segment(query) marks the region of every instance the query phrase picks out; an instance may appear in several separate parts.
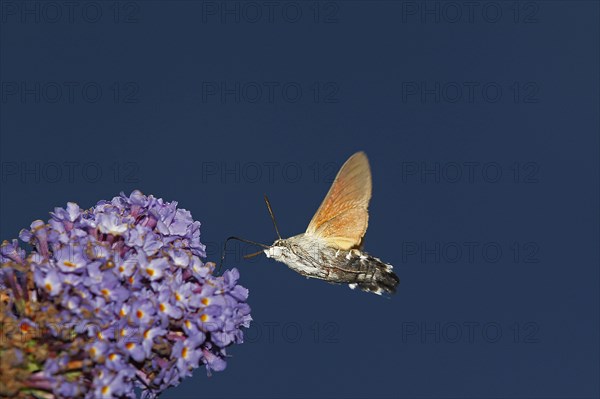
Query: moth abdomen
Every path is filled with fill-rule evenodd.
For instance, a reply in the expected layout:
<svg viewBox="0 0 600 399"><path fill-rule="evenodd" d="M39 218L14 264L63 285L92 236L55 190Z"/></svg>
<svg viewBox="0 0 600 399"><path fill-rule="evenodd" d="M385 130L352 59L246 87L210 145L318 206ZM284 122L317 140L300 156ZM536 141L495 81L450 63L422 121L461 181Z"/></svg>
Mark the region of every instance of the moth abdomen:
<svg viewBox="0 0 600 399"><path fill-rule="evenodd" d="M349 284L351 288L359 288L365 291L380 294L384 292L390 294L395 293L399 280L391 265L385 263L379 259L357 250L353 249L345 253L344 257L338 251L330 263L329 274L330 280Z"/></svg>
<svg viewBox="0 0 600 399"><path fill-rule="evenodd" d="M356 283L359 288L365 291L381 294L383 292L392 294L396 292L396 288L399 283L399 277L389 269L389 265L384 264L382 261L373 266L374 272L370 277Z"/></svg>

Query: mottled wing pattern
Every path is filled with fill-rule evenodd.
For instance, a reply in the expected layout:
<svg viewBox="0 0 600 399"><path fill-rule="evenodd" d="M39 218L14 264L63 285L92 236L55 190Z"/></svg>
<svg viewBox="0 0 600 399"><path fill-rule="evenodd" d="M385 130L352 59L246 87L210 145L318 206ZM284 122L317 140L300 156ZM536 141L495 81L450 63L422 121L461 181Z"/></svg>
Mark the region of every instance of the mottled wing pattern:
<svg viewBox="0 0 600 399"><path fill-rule="evenodd" d="M317 236L327 241L328 245L338 249L347 250L351 248L357 248L360 244L368 226L368 206L372 190L371 174L368 160L364 152L357 152L346 161L338 173L328 193L309 224L305 234Z"/></svg>

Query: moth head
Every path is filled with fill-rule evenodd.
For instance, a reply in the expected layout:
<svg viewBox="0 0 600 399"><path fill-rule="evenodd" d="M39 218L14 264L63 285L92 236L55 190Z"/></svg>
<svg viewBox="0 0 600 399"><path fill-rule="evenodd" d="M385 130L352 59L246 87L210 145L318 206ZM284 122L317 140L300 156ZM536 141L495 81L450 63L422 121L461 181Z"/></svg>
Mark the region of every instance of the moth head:
<svg viewBox="0 0 600 399"><path fill-rule="evenodd" d="M285 239L278 239L274 241L273 245L263 251L268 258L280 259L285 256L285 255L289 249Z"/></svg>

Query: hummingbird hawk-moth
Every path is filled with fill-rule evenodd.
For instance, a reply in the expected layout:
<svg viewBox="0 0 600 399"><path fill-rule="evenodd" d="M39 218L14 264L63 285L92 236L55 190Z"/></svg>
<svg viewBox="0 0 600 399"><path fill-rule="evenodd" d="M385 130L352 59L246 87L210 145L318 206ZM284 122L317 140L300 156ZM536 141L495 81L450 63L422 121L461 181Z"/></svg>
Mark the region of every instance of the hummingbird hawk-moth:
<svg viewBox="0 0 600 399"><path fill-rule="evenodd" d="M362 251L363 238L368 226L368 207L372 190L371 174L368 160L364 152L357 152L346 161L336 176L325 198L310 222L307 229L304 233L285 239L280 236L269 201L265 197L278 237L270 246L232 237L231 238L263 246L263 250L245 257L250 257L263 253L268 257L284 263L291 269L308 278L315 278L334 283L348 284L353 289L357 287L361 290L378 294L395 292L399 279L393 271L392 266Z"/></svg>

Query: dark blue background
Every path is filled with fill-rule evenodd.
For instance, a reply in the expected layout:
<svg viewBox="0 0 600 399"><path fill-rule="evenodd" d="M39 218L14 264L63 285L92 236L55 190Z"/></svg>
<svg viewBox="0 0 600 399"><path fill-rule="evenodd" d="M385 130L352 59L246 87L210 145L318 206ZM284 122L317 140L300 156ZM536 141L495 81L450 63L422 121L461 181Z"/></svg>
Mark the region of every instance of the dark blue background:
<svg viewBox="0 0 600 399"><path fill-rule="evenodd" d="M23 12L23 3L3 0L1 35L1 237L8 240L35 219L46 218L52 208L73 200L84 207L134 189L178 202L202 222L202 240L209 245L210 258L217 261L221 240L233 234L268 243L276 237L262 200L263 192L270 196L283 235L302 233L327 190L334 172L353 151L365 150L371 161L374 185L365 250L393 264L402 281L398 292L391 300L300 277L281 264L263 258L241 263L239 255L253 249L234 245L226 266L240 268L242 284L250 289L254 322L245 344L232 348L227 370L208 379L202 369L164 397L497 397L599 397L599 285L598 256L599 6L592 1L489 2L477 2L471 15L467 3L360 1L278 3L270 20L268 5L191 1L85 2L70 18L62 2L57 9L44 9L43 2L29 2L31 12ZM221 82L235 93L220 97ZM234 10L213 16L213 8ZM67 85L75 87L72 98L67 97ZM270 98L266 86L277 87ZM296 22L296 4L302 13ZM257 9L264 14L254 22Z"/></svg>

